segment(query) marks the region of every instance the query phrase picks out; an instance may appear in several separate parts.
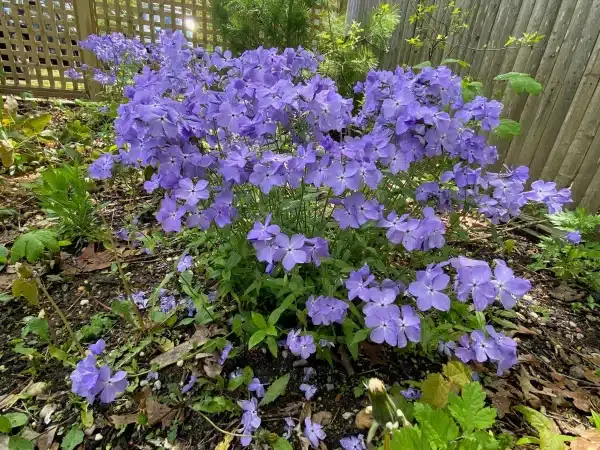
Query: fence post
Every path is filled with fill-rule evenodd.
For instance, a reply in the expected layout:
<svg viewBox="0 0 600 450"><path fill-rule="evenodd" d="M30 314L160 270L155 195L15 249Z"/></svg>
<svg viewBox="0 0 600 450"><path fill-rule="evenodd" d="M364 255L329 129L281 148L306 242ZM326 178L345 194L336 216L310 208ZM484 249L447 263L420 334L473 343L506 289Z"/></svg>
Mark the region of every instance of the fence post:
<svg viewBox="0 0 600 450"><path fill-rule="evenodd" d="M95 12L95 0L75 0L75 15L79 40L85 40L91 34L97 34L97 24ZM90 99L94 99L101 91L100 85L88 76L86 76L84 82L86 90ZM99 63L95 56L90 52L80 48L81 58L83 63L90 67L98 67Z"/></svg>

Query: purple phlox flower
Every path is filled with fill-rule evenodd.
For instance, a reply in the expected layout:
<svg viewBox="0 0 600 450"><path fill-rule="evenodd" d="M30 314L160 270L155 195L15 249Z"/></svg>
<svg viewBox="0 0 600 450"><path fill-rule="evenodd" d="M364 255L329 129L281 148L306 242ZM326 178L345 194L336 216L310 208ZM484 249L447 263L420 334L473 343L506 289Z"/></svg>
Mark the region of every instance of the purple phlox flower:
<svg viewBox="0 0 600 450"><path fill-rule="evenodd" d="M187 384L182 387L181 392L183 394L187 393L188 392L192 389L195 384L197 380L197 377L192 375L189 379Z"/></svg>
<svg viewBox="0 0 600 450"><path fill-rule="evenodd" d="M450 358L452 354L456 348L456 343L452 341L445 342L445 341L440 340L438 344L438 352L441 354L445 355Z"/></svg>
<svg viewBox="0 0 600 450"><path fill-rule="evenodd" d="M159 374L158 372L150 371L147 375L147 380L158 380L159 378Z"/></svg>
<svg viewBox="0 0 600 450"><path fill-rule="evenodd" d="M285 439L289 440L292 435L293 429L295 428L295 424L294 421L291 417L287 417L284 419L285 423L284 429L285 431L285 436L284 434Z"/></svg>
<svg viewBox="0 0 600 450"><path fill-rule="evenodd" d="M329 257L329 244L327 240L323 238L319 237L307 239L306 240L304 249L308 257L307 263L308 262L312 261L318 268L321 264L321 260Z"/></svg>
<svg viewBox="0 0 600 450"><path fill-rule="evenodd" d="M471 345L468 334L465 334L459 338L459 345L455 349L455 355L464 363L468 363L476 358L474 350Z"/></svg>
<svg viewBox="0 0 600 450"><path fill-rule="evenodd" d="M240 439L241 445L245 447L249 445L252 440L252 433L260 427L261 419L258 414L258 404L257 400L254 396L251 400L244 400L239 403L244 412L241 419L242 427L242 434L249 435Z"/></svg>
<svg viewBox="0 0 600 450"><path fill-rule="evenodd" d="M370 288L369 295L370 300L363 308L363 312L367 315L371 314L375 309L385 308L394 303L398 294L396 289L382 289L375 287Z"/></svg>
<svg viewBox="0 0 600 450"><path fill-rule="evenodd" d="M176 298L172 295L168 295L160 298L161 311L164 313L167 313L177 306Z"/></svg>
<svg viewBox="0 0 600 450"><path fill-rule="evenodd" d="M397 296L405 293L406 289L407 289L405 284L401 281L395 281L387 278L382 281L380 286L381 290L391 289L396 295Z"/></svg>
<svg viewBox="0 0 600 450"><path fill-rule="evenodd" d="M65 77L77 80L85 78L84 77L84 75L80 72L78 72L75 68L71 67L64 72Z"/></svg>
<svg viewBox="0 0 600 450"><path fill-rule="evenodd" d="M193 317L196 315L197 311L194 301L190 298L185 298L187 299L182 300L182 302L187 310L188 317Z"/></svg>
<svg viewBox="0 0 600 450"><path fill-rule="evenodd" d="M177 206L175 199L166 196L161 202L160 208L155 215L157 219L161 224L164 231L169 232L177 232L181 231L181 219L186 212L184 208Z"/></svg>
<svg viewBox="0 0 600 450"><path fill-rule="evenodd" d="M348 307L347 303L341 300L330 297L319 296L315 299L312 295L307 301L308 314L314 325L329 325L333 323L342 323L346 315Z"/></svg>
<svg viewBox="0 0 600 450"><path fill-rule="evenodd" d="M343 450L366 450L363 434L360 434L356 436L349 436L341 439L340 444Z"/></svg>
<svg viewBox="0 0 600 450"><path fill-rule="evenodd" d="M282 265L287 272L291 271L296 264L304 263L307 262L307 255L303 248L306 240L305 236L298 234L294 235L290 238L282 232L281 234L277 235L275 239L278 248L273 255L276 260L282 260Z"/></svg>
<svg viewBox="0 0 600 450"><path fill-rule="evenodd" d="M303 381L305 382L309 381L312 377L316 375L317 373L315 369L311 367L305 367L304 370Z"/></svg>
<svg viewBox="0 0 600 450"><path fill-rule="evenodd" d="M272 226L270 223L272 216L270 212L266 218L264 224L255 221L253 229L247 234L247 239L251 241L267 241L272 239L280 234L280 226L273 224Z"/></svg>
<svg viewBox="0 0 600 450"><path fill-rule="evenodd" d="M118 395L122 394L126 389L128 385L128 382L126 378L127 374L125 371L120 371L111 376L110 373L110 369L106 366L100 367L100 376L102 379L103 374L107 374L106 381L100 394L100 401L103 403L110 403L114 401Z"/></svg>
<svg viewBox="0 0 600 450"><path fill-rule="evenodd" d="M219 365L223 365L233 347L232 346L232 345L228 343L225 346L221 352L218 362Z"/></svg>
<svg viewBox="0 0 600 450"><path fill-rule="evenodd" d="M420 325L420 319L411 306L403 305L401 308L401 317L396 318L398 331L397 347L404 348L407 344L407 339L412 342L419 342L421 338Z"/></svg>
<svg viewBox="0 0 600 450"><path fill-rule="evenodd" d="M351 161L344 165L338 161L334 161L329 168L325 180L325 184L331 188L335 195L341 195L346 189L350 189L351 191L355 191L359 189L361 185L361 178L359 170L360 164L355 161Z"/></svg>
<svg viewBox="0 0 600 450"><path fill-rule="evenodd" d="M262 384L258 378L253 378L249 384L248 387L248 391L253 392L254 392L257 398L261 398L264 396L265 392L264 385Z"/></svg>
<svg viewBox="0 0 600 450"><path fill-rule="evenodd" d="M398 321L400 313L398 306L394 305L390 305L388 306L371 309L365 318L365 323L366 327L371 328L370 338L373 342L381 344L381 343L385 342L394 347L398 342Z"/></svg>
<svg viewBox="0 0 600 450"><path fill-rule="evenodd" d="M374 276L370 274L368 265L365 265L361 271L352 271L346 280L345 285L348 290L348 299L352 300L357 297L364 301L369 301L370 297L370 289L369 287L374 280Z"/></svg>
<svg viewBox="0 0 600 450"><path fill-rule="evenodd" d="M487 325L486 330L490 337L494 339L500 353L500 357L498 361L498 366L497 373L499 376L516 364L518 360L517 355L517 345L516 341L508 337L502 333L496 331L491 325Z"/></svg>
<svg viewBox="0 0 600 450"><path fill-rule="evenodd" d="M149 299L147 298L146 297L146 293L143 291L138 291L131 294L131 298L138 308L142 309L146 309L148 307L148 303Z"/></svg>
<svg viewBox="0 0 600 450"><path fill-rule="evenodd" d="M94 401L95 394L90 394L96 385L99 377L99 371L96 364L96 358L92 353L85 358L79 361L76 366L75 370L71 373L70 377L72 384L72 392L86 398L90 404Z"/></svg>
<svg viewBox="0 0 600 450"><path fill-rule="evenodd" d="M193 256L184 254L179 259L177 264L177 268L178 272L183 272L191 268L193 263L192 258L192 257Z"/></svg>
<svg viewBox="0 0 600 450"><path fill-rule="evenodd" d="M325 439L326 435L322 428L321 424L313 423L310 417L306 417L305 420L304 436L308 439L311 445L315 449L319 447L319 442L324 439Z"/></svg>
<svg viewBox="0 0 600 450"><path fill-rule="evenodd" d="M287 339L286 344L289 349L291 353L304 359L308 359L310 355L316 352L316 346L312 335L300 335L300 331L291 330L288 335Z"/></svg>
<svg viewBox="0 0 600 450"><path fill-rule="evenodd" d="M577 230L573 231L567 232L565 238L569 243L573 244L577 244L581 243L582 239L581 233Z"/></svg>
<svg viewBox="0 0 600 450"><path fill-rule="evenodd" d="M299 386L299 389L303 392L304 392L306 400L311 400L314 395L315 395L317 391L317 387L309 384L304 383Z"/></svg>
<svg viewBox="0 0 600 450"><path fill-rule="evenodd" d="M499 294L500 300L503 306L507 309L514 307L516 301L528 292L531 288L531 284L529 280L522 278L516 277L511 269L506 264L503 260L495 260L496 265L494 269L495 280L493 281Z"/></svg>
<svg viewBox="0 0 600 450"><path fill-rule="evenodd" d="M129 233L127 229L125 228L121 228L116 232L114 233L116 238L122 241L128 241L129 239Z"/></svg>
<svg viewBox="0 0 600 450"><path fill-rule="evenodd" d="M112 175L112 170L114 163L114 156L111 154L103 154L92 163L89 167L89 174L91 178L101 180L110 178Z"/></svg>
<svg viewBox="0 0 600 450"><path fill-rule="evenodd" d="M476 311L482 311L494 301L497 295L497 287L492 281L492 272L487 263L483 261L469 260L474 261L474 265L463 265L458 268L457 283L457 298L464 302L471 293Z"/></svg>
<svg viewBox="0 0 600 450"><path fill-rule="evenodd" d="M380 227L388 229L386 233L387 238L394 244L400 244L403 240L406 234L409 229L415 229L419 222L413 223L411 218L411 224L410 228L407 221L410 215L406 214L399 216L394 211L387 215L386 219L383 218L379 220L378 225Z"/></svg>
<svg viewBox="0 0 600 450"><path fill-rule="evenodd" d="M421 398L421 391L413 387L410 387L405 390L401 390L400 393L408 400L417 400Z"/></svg>
<svg viewBox="0 0 600 450"><path fill-rule="evenodd" d="M449 311L451 302L450 299L446 294L442 292L449 284L450 278L447 274L441 273L431 277L427 277L423 276L421 280L418 280L411 283L408 288L408 292L417 298L417 306L422 311L426 311L433 307L441 311Z"/></svg>
<svg viewBox="0 0 600 450"><path fill-rule="evenodd" d="M176 198L184 200L187 205L194 206L201 200L208 199L210 195L207 189L209 182L201 179L194 183L190 178L185 178L179 181L179 188L175 190L175 194Z"/></svg>
<svg viewBox="0 0 600 450"><path fill-rule="evenodd" d="M499 360L501 357L500 351L497 344L494 339L485 336L484 332L476 330L471 333L472 347L475 357L478 362L484 362L489 359L494 360Z"/></svg>
<svg viewBox="0 0 600 450"><path fill-rule="evenodd" d="M89 350L91 354L95 355L99 355L103 353L105 348L105 342L102 338L95 343L90 345Z"/></svg>

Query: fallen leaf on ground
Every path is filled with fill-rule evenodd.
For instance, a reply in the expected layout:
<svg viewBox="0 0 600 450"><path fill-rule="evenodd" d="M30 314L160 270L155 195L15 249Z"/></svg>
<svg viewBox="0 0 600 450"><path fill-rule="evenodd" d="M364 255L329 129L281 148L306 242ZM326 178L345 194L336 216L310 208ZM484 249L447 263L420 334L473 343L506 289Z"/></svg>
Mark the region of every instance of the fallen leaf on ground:
<svg viewBox="0 0 600 450"><path fill-rule="evenodd" d="M600 449L600 432L595 429L590 429L585 432L580 436L570 443L570 450L596 450Z"/></svg>
<svg viewBox="0 0 600 450"><path fill-rule="evenodd" d="M370 428L373 422L372 412L366 412L366 408L365 408L362 410L356 415L355 422L356 427L360 430L365 430Z"/></svg>
<svg viewBox="0 0 600 450"><path fill-rule="evenodd" d="M541 405L541 401L539 397L535 394L543 392L535 388L531 383L531 376L527 372L523 366L521 366L520 373L517 377L520 383L521 389L526 400L534 409L538 409Z"/></svg>
<svg viewBox="0 0 600 450"><path fill-rule="evenodd" d="M494 393L487 391L490 398L491 396L493 406L497 409L498 413L498 417L501 418L505 415L511 412L512 401L511 398L513 397L512 393L504 389L502 389Z"/></svg>
<svg viewBox="0 0 600 450"><path fill-rule="evenodd" d="M51 448L54 441L54 438L58 429L57 425L51 427L46 430L36 439L36 443L39 450L48 450Z"/></svg>
<svg viewBox="0 0 600 450"><path fill-rule="evenodd" d="M559 300L566 301L575 301L580 299L585 296L585 292L581 292L572 288L566 284L563 283L554 289L550 291L550 295L555 298Z"/></svg>
<svg viewBox="0 0 600 450"><path fill-rule="evenodd" d="M17 274L0 274L0 291L8 291L11 286L14 280L17 279Z"/></svg>
<svg viewBox="0 0 600 450"><path fill-rule="evenodd" d="M231 443L233 439L233 435L224 435L223 440L216 446L215 450L228 450Z"/></svg>
<svg viewBox="0 0 600 450"><path fill-rule="evenodd" d="M590 369L588 369L584 371L584 377L589 381L596 384L600 385L600 377L598 377L594 371Z"/></svg>
<svg viewBox="0 0 600 450"><path fill-rule="evenodd" d="M326 426L330 424L332 420L333 416L330 412L326 411L320 411L312 416L312 421L319 424Z"/></svg>
<svg viewBox="0 0 600 450"><path fill-rule="evenodd" d="M204 327L200 327L187 341L156 357L150 361L150 365L157 365L159 370L175 363L187 355L195 348L202 345L207 342L209 338L213 335L210 328ZM206 356L212 356L212 353L206 353Z"/></svg>
<svg viewBox="0 0 600 450"><path fill-rule="evenodd" d="M163 404L154 400L153 397L149 397L146 401L144 410L148 421L148 426L153 426L160 422L163 428L169 427L177 412L177 410L168 405ZM138 422L139 412L135 413L122 415L113 415L109 417L114 426L119 426L136 423Z"/></svg>
<svg viewBox="0 0 600 450"><path fill-rule="evenodd" d="M222 373L222 365L218 363L213 354L209 354L205 358L203 364L203 369L206 375L210 378L215 378Z"/></svg>

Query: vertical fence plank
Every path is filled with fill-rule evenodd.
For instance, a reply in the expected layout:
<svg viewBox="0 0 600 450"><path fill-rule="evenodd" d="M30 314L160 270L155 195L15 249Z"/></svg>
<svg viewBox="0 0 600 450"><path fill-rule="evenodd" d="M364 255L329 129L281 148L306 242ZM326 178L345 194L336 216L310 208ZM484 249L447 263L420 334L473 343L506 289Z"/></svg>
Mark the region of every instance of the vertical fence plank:
<svg viewBox="0 0 600 450"><path fill-rule="evenodd" d="M96 26L95 4L93 0L75 0L75 13L77 26L80 40L84 40L91 34L97 33ZM100 93L101 89L99 85L88 77L86 77L84 83L89 97L93 99ZM96 67L98 63L94 55L88 51L81 49L81 56L82 62L86 64L90 67Z"/></svg>

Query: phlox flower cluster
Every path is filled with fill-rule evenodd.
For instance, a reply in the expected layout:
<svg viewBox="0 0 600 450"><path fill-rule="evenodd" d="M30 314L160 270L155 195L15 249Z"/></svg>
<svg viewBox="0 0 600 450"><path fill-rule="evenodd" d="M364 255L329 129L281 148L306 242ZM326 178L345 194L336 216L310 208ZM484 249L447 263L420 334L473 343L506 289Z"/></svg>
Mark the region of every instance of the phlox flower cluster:
<svg viewBox="0 0 600 450"><path fill-rule="evenodd" d="M102 403L110 403L114 401L118 395L124 392L128 385L125 371L119 371L113 374L110 368L106 365L98 365L97 358L103 354L105 347L105 343L102 339L93 344L89 348L89 354L77 363L75 370L71 373L70 377L72 384L72 392L85 398L91 405L98 397Z"/></svg>
<svg viewBox="0 0 600 450"><path fill-rule="evenodd" d="M458 341L459 345L454 350L455 355L463 362L476 361L482 363L489 360L498 363L497 370L498 375L502 375L504 372L517 363L517 345L516 341L500 332L497 332L491 325L487 325L485 331L477 330L470 333L470 335L465 334Z"/></svg>
<svg viewBox="0 0 600 450"><path fill-rule="evenodd" d="M312 335L301 335L299 330L291 330L288 334L285 345L293 355L300 357L305 360L309 358L312 354L316 352L316 346Z"/></svg>
<svg viewBox="0 0 600 450"><path fill-rule="evenodd" d="M306 303L308 314L314 325L329 325L335 323L341 324L346 316L348 307L348 303L342 300L330 297L319 296L315 299L314 296L310 296Z"/></svg>
<svg viewBox="0 0 600 450"><path fill-rule="evenodd" d="M296 234L290 237L286 234L281 232L279 226L270 223L272 215L268 214L265 220L264 224L260 222L255 222L253 229L247 233L247 238L255 248L257 259L268 264L266 270L269 274L273 269L273 264L280 261L286 271L292 270L297 264L314 263L316 267L320 266L321 259L329 256L328 242L324 239L319 237L313 238L307 238L301 234Z"/></svg>
<svg viewBox="0 0 600 450"><path fill-rule="evenodd" d="M241 422L242 426L241 430L241 434L247 435L239 439L242 446L247 447L252 442L252 434L261 426L261 419L258 413L258 402L256 397L253 397L249 400L243 400L239 402L240 406L243 411Z"/></svg>

